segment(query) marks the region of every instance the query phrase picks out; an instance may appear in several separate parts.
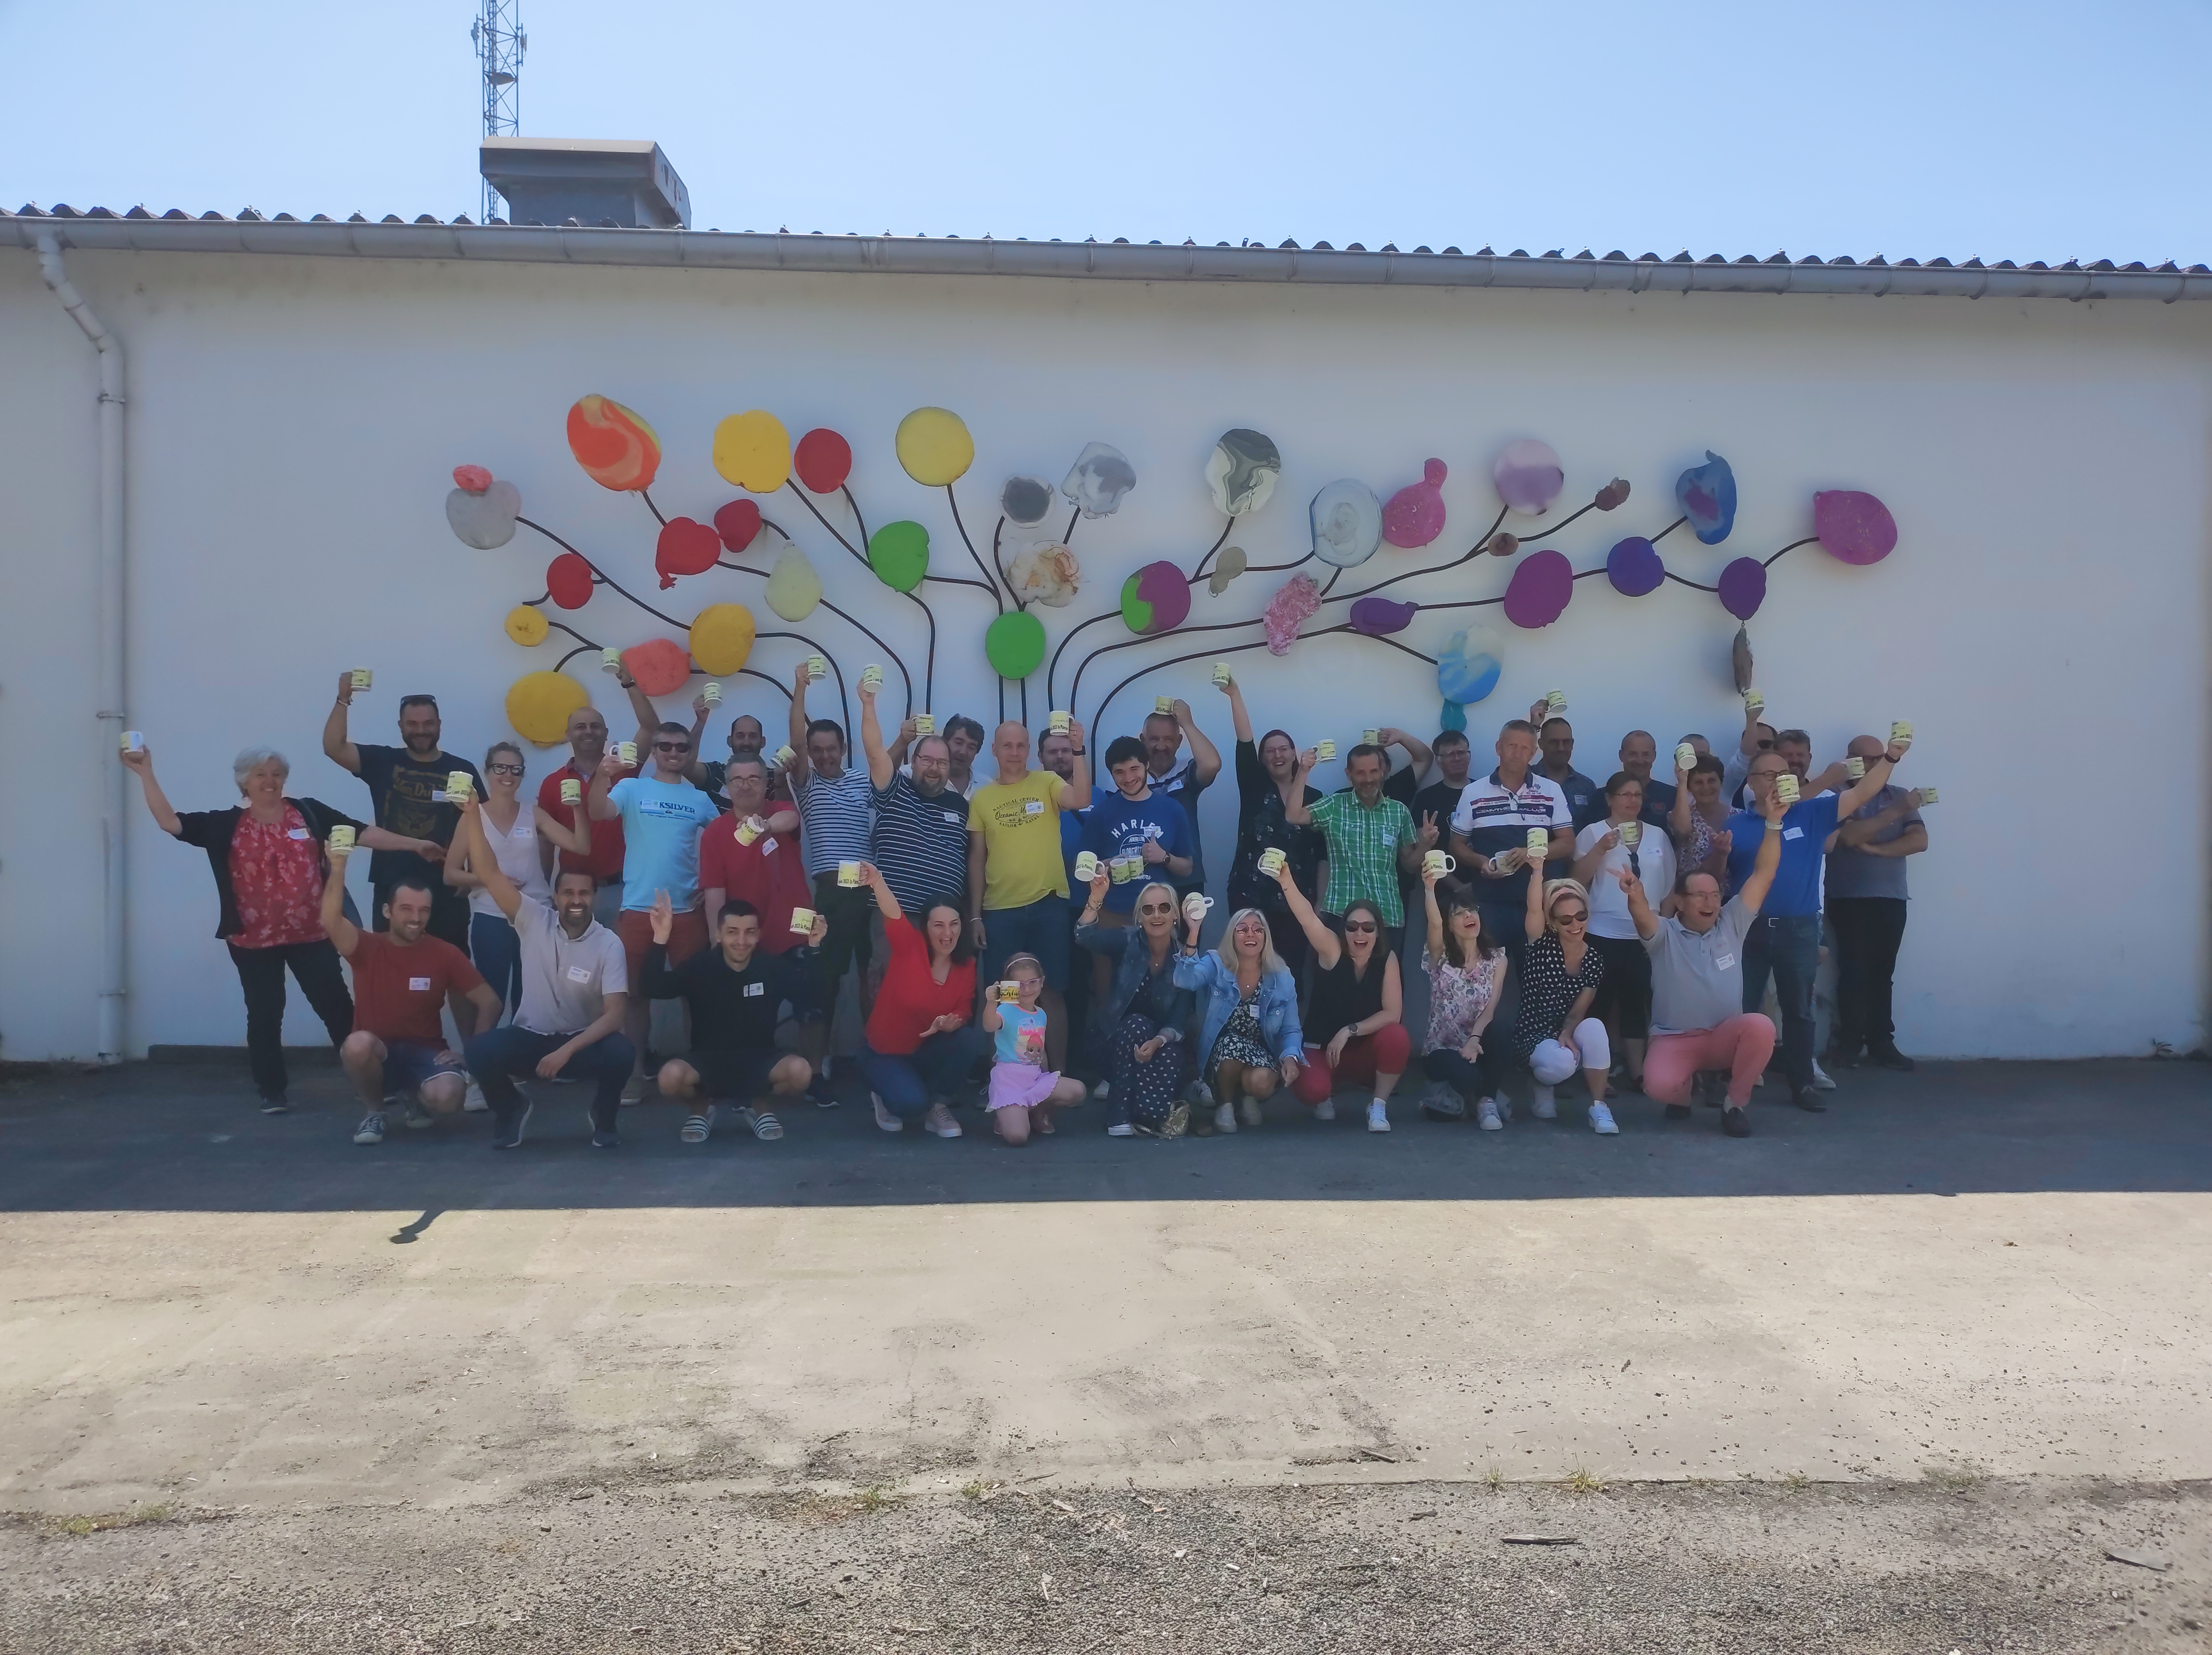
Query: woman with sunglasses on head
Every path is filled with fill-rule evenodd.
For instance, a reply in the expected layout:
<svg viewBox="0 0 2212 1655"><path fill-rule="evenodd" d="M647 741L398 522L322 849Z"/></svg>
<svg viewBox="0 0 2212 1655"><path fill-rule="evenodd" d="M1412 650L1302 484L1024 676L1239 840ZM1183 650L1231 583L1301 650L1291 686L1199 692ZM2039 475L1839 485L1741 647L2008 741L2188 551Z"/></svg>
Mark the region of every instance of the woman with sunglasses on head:
<svg viewBox="0 0 2212 1655"><path fill-rule="evenodd" d="M1129 927L1109 927L1100 922L1110 884L1110 870L1102 863L1090 886L1074 933L1075 943L1112 962L1109 993L1093 1015L1108 1088L1108 1136L1178 1137L1188 1128L1189 1106L1182 1098L1193 1064L1188 1039L1195 1011L1194 995L1175 981L1176 928L1179 906L1174 886L1155 880L1139 890Z"/></svg>
<svg viewBox="0 0 2212 1655"><path fill-rule="evenodd" d="M1526 947L1522 964L1519 1011L1514 1034L1516 1048L1535 1077L1533 1112L1539 1120L1556 1118L1553 1088L1581 1069L1590 1092L1589 1124L1597 1134L1617 1134L1617 1125L1605 1101L1611 1052L1603 1024L1589 1014L1605 974L1605 960L1587 936L1590 905L1585 888L1573 879L1530 880L1525 922Z"/></svg>
<svg viewBox="0 0 2212 1655"><path fill-rule="evenodd" d="M1204 1015L1199 1046L1202 1081L1217 1103L1210 1127L1201 1123L1197 1133L1236 1132L1239 1124L1257 1128L1262 1118L1260 1105L1284 1082L1295 1083L1302 1066L1303 1045L1294 979L1273 947L1265 915L1249 906L1233 914L1217 950L1201 955L1197 949L1203 914L1185 914L1185 946L1175 966L1175 981L1200 994Z"/></svg>
<svg viewBox="0 0 2212 1655"><path fill-rule="evenodd" d="M1724 765L1717 757L1705 754L1686 770L1677 765L1675 797L1668 824L1680 873L1707 872L1723 881L1732 837L1724 826L1731 812L1724 797Z"/></svg>
<svg viewBox="0 0 2212 1655"><path fill-rule="evenodd" d="M480 816L494 860L520 894L550 909L554 903L547 870L552 857L544 844L586 858L592 848L589 815L578 809L573 829L533 803L526 804L520 791L526 768L523 753L514 743L495 743L485 755L486 795L479 805ZM467 894L471 912L469 957L501 998L505 1015L512 1017L520 995L520 939L511 921L493 900L482 878L471 870L463 835L458 835L443 866L444 883Z"/></svg>
<svg viewBox="0 0 2212 1655"><path fill-rule="evenodd" d="M1311 807L1325 796L1298 778L1297 745L1285 731L1271 730L1255 743L1250 718L1239 686L1233 678L1222 687L1231 703L1236 738L1235 761L1238 794L1237 838L1226 894L1231 907L1254 906L1267 915L1274 948L1295 977L1302 973L1310 948L1305 933L1285 906L1278 880L1260 869L1259 858L1271 847L1284 852L1295 888L1311 901L1325 884L1326 841L1319 828L1288 824L1285 809L1294 801Z"/></svg>
<svg viewBox="0 0 2212 1655"><path fill-rule="evenodd" d="M1286 864L1277 874L1285 905L1297 923L1311 950L1312 978L1304 1025L1326 1039L1326 1045L1309 1040L1304 1047L1304 1065L1293 1087L1295 1096L1312 1107L1316 1120L1334 1120L1333 1092L1338 1081L1373 1084L1366 1121L1369 1131L1389 1132L1388 1102L1410 1059L1410 1041L1403 1023L1402 979L1399 961L1384 932L1380 910L1365 898L1350 901L1340 918L1319 915L1297 888Z"/></svg>
<svg viewBox="0 0 2212 1655"><path fill-rule="evenodd" d="M1436 1119L1462 1119L1471 1104L1482 1131L1498 1131L1510 1111L1503 1089L1501 1058L1487 1035L1501 999L1509 969L1504 945L1487 931L1473 890L1462 886L1439 888L1443 870L1424 867L1428 942L1424 961L1430 980L1430 1020L1423 1065L1428 1077L1450 1089L1424 1100L1422 1112Z"/></svg>

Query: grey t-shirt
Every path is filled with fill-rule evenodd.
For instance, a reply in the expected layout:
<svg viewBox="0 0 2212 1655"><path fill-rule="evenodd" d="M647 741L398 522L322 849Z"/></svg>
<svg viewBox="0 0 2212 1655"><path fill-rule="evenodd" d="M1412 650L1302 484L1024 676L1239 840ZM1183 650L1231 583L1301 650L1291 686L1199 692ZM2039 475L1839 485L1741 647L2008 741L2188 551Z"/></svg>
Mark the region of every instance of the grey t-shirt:
<svg viewBox="0 0 2212 1655"><path fill-rule="evenodd" d="M1712 929L1701 934L1689 931L1673 917L1660 919L1658 931L1644 942L1652 968L1653 1003L1650 1028L1654 1034L1679 1034L1710 1029L1743 1012L1742 940L1754 917L1738 897L1724 904Z"/></svg>
<svg viewBox="0 0 2212 1655"><path fill-rule="evenodd" d="M628 992L626 955L617 935L594 921L578 938L568 937L552 907L526 896L521 900L513 921L520 940L521 996L514 1022L532 1033L562 1036L584 1030L600 1017L605 994Z"/></svg>
<svg viewBox="0 0 2212 1655"><path fill-rule="evenodd" d="M1902 900L1908 898L1906 859L1880 857L1840 845L1827 856L1825 894L1827 899L1876 897ZM1868 803L1847 821L1870 818L1907 796L1905 790L1886 785ZM1922 820L1917 811L1909 809L1899 819L1872 837L1875 843L1889 843Z"/></svg>

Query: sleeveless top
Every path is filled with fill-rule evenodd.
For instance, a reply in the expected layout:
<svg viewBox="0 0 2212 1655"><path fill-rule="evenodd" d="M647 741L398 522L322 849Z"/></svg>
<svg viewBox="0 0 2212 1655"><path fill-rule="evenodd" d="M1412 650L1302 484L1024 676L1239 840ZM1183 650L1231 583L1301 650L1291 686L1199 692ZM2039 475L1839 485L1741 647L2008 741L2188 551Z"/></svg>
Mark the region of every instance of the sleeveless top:
<svg viewBox="0 0 2212 1655"><path fill-rule="evenodd" d="M1386 937L1378 937L1364 978L1355 978L1353 962L1340 926L1331 924L1339 935L1340 952L1335 967L1325 969L1314 959L1309 1007L1304 1023L1316 1045L1325 1045L1340 1029L1379 1014L1382 1009L1386 962L1391 953Z"/></svg>

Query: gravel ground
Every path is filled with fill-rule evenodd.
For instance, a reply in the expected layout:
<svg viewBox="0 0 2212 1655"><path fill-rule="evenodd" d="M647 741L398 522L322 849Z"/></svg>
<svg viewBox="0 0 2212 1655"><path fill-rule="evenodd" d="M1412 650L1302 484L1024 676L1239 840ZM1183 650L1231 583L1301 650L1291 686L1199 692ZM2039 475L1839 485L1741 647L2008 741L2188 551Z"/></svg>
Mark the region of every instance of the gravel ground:
<svg viewBox="0 0 2212 1655"><path fill-rule="evenodd" d="M637 1484L550 1488L499 1506L429 1510L400 1506L288 1512L141 1512L105 1529L27 1515L0 1527L0 1646L11 1655L86 1651L182 1652L643 1651L743 1655L852 1651L1403 1651L1933 1652L2201 1652L2212 1646L2212 1485L1972 1482L1947 1484L1643 1484L1577 1490L1553 1484L1389 1483L1195 1494L1028 1486L908 1496L890 1490L759 1497ZM2116 1549L2166 1564L2163 1573L2107 1559ZM1520 1534L1573 1537L1571 1545L1507 1544Z"/></svg>

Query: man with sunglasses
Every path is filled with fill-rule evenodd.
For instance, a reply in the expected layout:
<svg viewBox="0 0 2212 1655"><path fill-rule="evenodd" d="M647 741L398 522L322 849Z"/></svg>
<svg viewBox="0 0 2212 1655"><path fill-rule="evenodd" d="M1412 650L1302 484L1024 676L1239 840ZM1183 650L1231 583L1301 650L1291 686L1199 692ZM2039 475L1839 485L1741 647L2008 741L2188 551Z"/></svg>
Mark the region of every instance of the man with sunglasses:
<svg viewBox="0 0 2212 1655"><path fill-rule="evenodd" d="M415 851L374 850L370 861L374 931L386 931L392 888L404 878L425 885L432 894L428 934L467 953L470 912L466 894L445 884L441 864L460 821L458 810L446 800L447 779L455 770L469 774L478 798L486 790L474 763L441 750L441 719L434 697L426 694L404 695L399 703L400 747L355 743L347 732L353 689L351 672L343 670L323 736L323 750L336 764L362 779L371 792L374 825L418 842ZM453 1008L457 1020L463 1015L458 1000Z"/></svg>
<svg viewBox="0 0 2212 1655"><path fill-rule="evenodd" d="M593 821L621 821L624 846L623 904L616 929L623 944L629 983L642 983L646 955L654 944L652 913L657 894L665 891L673 912L666 951L670 964L679 964L708 943L699 888L700 837L720 814L708 796L685 779L693 751L690 732L680 723L663 722L653 731L649 761L639 775L629 775L617 754L607 754L593 775L586 803ZM631 994L625 1009L625 1032L634 1050L634 1070L622 1096L624 1103L638 1103L646 1094L645 1064L651 1013L647 994Z"/></svg>

